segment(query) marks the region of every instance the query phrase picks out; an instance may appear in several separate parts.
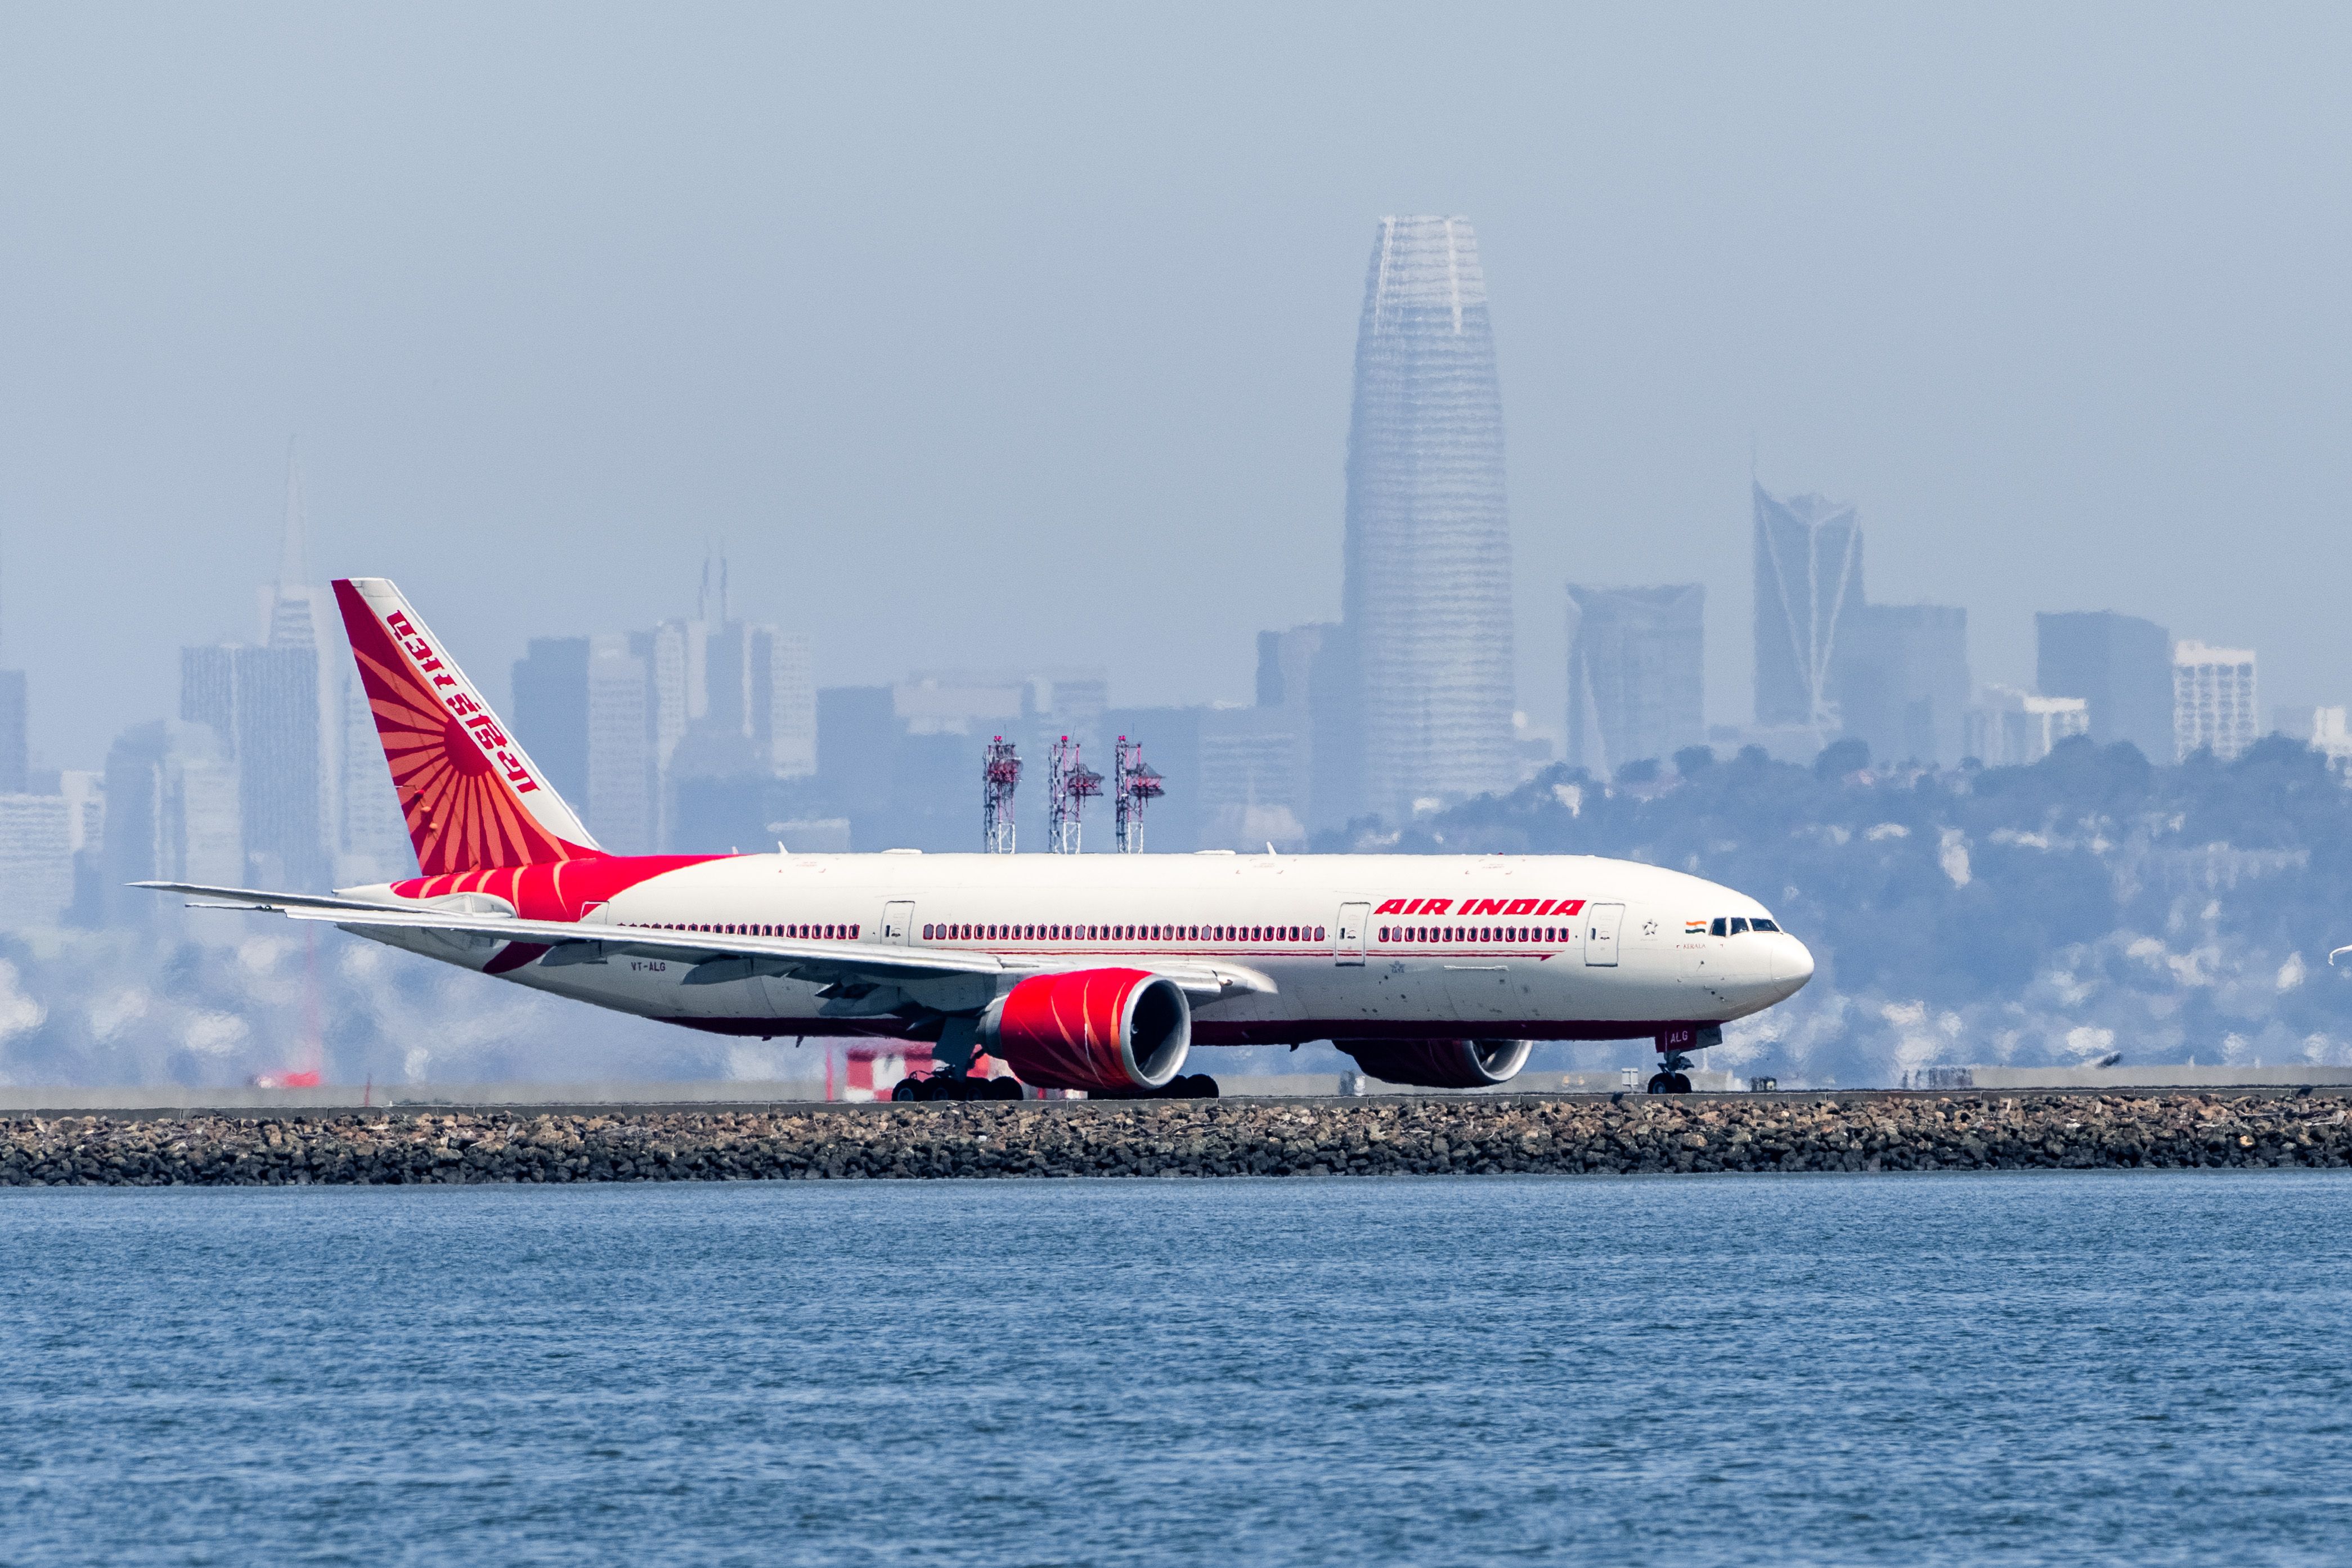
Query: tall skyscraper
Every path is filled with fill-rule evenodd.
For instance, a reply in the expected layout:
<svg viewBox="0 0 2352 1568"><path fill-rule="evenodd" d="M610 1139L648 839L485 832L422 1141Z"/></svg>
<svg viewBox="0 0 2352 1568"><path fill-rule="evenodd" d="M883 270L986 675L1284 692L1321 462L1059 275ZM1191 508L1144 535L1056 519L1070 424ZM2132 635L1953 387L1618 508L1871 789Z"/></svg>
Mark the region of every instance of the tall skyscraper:
<svg viewBox="0 0 2352 1568"><path fill-rule="evenodd" d="M2045 695L2085 698L2091 739L2101 745L2128 741L2153 762L2168 761L2174 756L2172 640L2168 630L2148 621L2109 612L2037 613L2037 689Z"/></svg>
<svg viewBox="0 0 2352 1568"><path fill-rule="evenodd" d="M1471 224L1457 216L1385 217L1370 259L1357 346L1347 476L1344 615L1354 686L1361 806L1395 818L1417 806L1510 787L1515 778L1511 570L1499 388L1483 275Z"/></svg>
<svg viewBox="0 0 2352 1568"><path fill-rule="evenodd" d="M2173 654L2175 755L2181 760L2206 747L2223 759L2234 758L2249 747L2262 732L2256 682L2256 657L2252 650L2212 647L2193 640L2178 643Z"/></svg>
<svg viewBox="0 0 2352 1568"><path fill-rule="evenodd" d="M1852 613L1864 603L1863 538L1855 507L1814 495L1778 497L1753 485L1755 536L1755 714L1758 726L1809 727L1829 735L1840 729L1834 678L1838 649Z"/></svg>
<svg viewBox="0 0 2352 1568"><path fill-rule="evenodd" d="M1612 589L1570 584L1568 588L1570 636L1567 761L1606 779L1630 761L1669 758L1677 749L1704 742L1704 588L1700 584Z"/></svg>
<svg viewBox="0 0 2352 1568"><path fill-rule="evenodd" d="M317 650L308 646L254 647L230 644L183 649L181 719L205 726L225 743L236 773L242 841L252 885L299 889L321 885L329 877L321 821L321 761Z"/></svg>
<svg viewBox="0 0 2352 1568"><path fill-rule="evenodd" d="M590 639L586 703L587 741L585 803L587 825L605 849L619 853L647 853L657 848L657 787L650 707L651 688L645 659L631 652L627 636L602 635Z"/></svg>
<svg viewBox="0 0 2352 1568"><path fill-rule="evenodd" d="M587 799L590 747L589 638L531 638L523 658L516 662L511 672L515 732L528 737L531 754L548 781L569 801ZM598 827L593 819L589 822L592 832Z"/></svg>
<svg viewBox="0 0 2352 1568"><path fill-rule="evenodd" d="M1947 767L1959 763L1966 748L1968 713L1972 689L1968 659L1966 611L1952 606L1864 604L1848 610L1833 667L1833 685L1843 736L1867 742L1874 760L1891 763L1907 761Z"/></svg>
<svg viewBox="0 0 2352 1568"><path fill-rule="evenodd" d="M104 779L104 893L110 914L117 920L141 924L156 917L163 905L151 894L128 884L143 880L171 880L234 886L249 875L242 839L238 794L239 770L207 725L156 720L124 732L109 750Z"/></svg>

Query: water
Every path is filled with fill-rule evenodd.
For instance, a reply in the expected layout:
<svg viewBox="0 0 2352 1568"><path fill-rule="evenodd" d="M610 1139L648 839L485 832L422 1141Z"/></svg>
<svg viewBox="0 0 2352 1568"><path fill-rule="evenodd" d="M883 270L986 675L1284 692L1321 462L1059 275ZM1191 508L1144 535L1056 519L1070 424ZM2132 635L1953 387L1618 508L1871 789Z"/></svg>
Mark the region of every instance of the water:
<svg viewBox="0 0 2352 1568"><path fill-rule="evenodd" d="M908 1184L0 1193L0 1563L1213 1563L2342 1562L2352 1550L2352 1177L2283 1172L1826 1178Z"/></svg>

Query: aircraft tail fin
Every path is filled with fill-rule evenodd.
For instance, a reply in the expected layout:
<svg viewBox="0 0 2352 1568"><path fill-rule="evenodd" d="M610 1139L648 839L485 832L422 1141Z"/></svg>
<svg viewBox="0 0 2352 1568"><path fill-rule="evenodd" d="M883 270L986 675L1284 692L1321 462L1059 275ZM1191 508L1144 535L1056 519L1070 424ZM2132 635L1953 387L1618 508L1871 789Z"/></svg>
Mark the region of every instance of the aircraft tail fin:
<svg viewBox="0 0 2352 1568"><path fill-rule="evenodd" d="M333 584L360 675L423 873L426 876L567 860L603 852L584 827L391 581L360 577Z"/></svg>

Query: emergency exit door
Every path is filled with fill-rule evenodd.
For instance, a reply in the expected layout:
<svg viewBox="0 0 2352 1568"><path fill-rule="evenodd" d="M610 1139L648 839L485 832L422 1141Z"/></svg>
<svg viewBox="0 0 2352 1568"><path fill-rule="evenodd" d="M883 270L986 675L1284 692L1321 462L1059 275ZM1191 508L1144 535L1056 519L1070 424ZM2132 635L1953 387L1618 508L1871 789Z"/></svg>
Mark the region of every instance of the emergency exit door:
<svg viewBox="0 0 2352 1568"><path fill-rule="evenodd" d="M915 906L913 902L891 902L886 904L881 927L881 939L887 945L911 946L911 934Z"/></svg>
<svg viewBox="0 0 2352 1568"><path fill-rule="evenodd" d="M1585 910L1584 959L1587 966L1613 967L1618 966L1619 933L1625 906L1621 904L1589 904Z"/></svg>

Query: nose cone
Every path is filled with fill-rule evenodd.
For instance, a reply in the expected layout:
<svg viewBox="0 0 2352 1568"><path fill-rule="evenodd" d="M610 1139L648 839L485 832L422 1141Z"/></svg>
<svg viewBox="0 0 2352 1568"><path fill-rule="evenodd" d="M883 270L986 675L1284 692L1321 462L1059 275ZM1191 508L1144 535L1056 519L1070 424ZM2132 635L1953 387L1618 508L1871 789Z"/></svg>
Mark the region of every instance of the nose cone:
<svg viewBox="0 0 2352 1568"><path fill-rule="evenodd" d="M1774 942L1773 970L1775 980L1785 986L1784 995L1792 995L1808 982L1814 973L1815 964L1810 950L1796 937L1781 933Z"/></svg>

